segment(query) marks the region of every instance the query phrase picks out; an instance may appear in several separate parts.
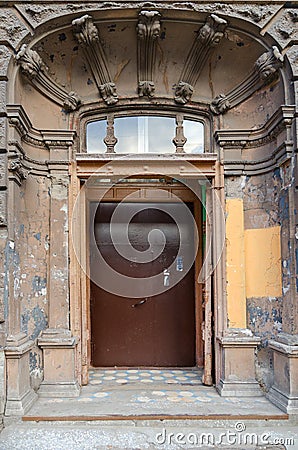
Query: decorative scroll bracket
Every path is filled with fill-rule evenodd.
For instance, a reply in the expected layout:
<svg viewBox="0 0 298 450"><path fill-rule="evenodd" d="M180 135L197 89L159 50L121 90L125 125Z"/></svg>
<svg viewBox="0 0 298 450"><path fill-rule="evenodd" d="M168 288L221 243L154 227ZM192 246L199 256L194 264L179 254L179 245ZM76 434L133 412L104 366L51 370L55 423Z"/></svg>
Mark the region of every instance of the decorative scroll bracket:
<svg viewBox="0 0 298 450"><path fill-rule="evenodd" d="M47 74L48 69L37 52L27 47L27 45L23 44L20 50L15 57L16 62L20 67L22 73L38 91L62 107L67 112L75 111L80 106L81 102L78 96L75 92L67 92Z"/></svg>
<svg viewBox="0 0 298 450"><path fill-rule="evenodd" d="M141 11L139 14L139 20L137 26L138 48L138 53L137 57L138 63L138 96L146 96L150 98L154 97L155 85L154 87L153 77L156 54L156 48L157 40L160 35L161 26L160 23L160 13L157 11Z"/></svg>
<svg viewBox="0 0 298 450"><path fill-rule="evenodd" d="M210 106L210 110L217 115L222 114L247 99L262 87L268 85L278 77L278 71L283 65L284 58L279 51L276 46L273 46L271 50L262 54L255 63L253 71L239 84L236 87L226 94L220 94L213 99Z"/></svg>
<svg viewBox="0 0 298 450"><path fill-rule="evenodd" d="M118 102L118 98L115 83L113 83L109 70L106 57L100 41L98 29L93 23L92 17L88 15L85 15L72 21L74 35L78 43L83 47L86 58L100 95L107 105L113 105Z"/></svg>
<svg viewBox="0 0 298 450"><path fill-rule="evenodd" d="M214 49L219 43L224 35L224 32L228 22L214 14L209 15L207 18L205 24L200 29L198 35L193 44L187 58L185 66L181 74L180 80L175 89L175 102L181 104L186 104L191 98L194 88L193 88L199 79L201 72L208 58L214 50Z"/></svg>

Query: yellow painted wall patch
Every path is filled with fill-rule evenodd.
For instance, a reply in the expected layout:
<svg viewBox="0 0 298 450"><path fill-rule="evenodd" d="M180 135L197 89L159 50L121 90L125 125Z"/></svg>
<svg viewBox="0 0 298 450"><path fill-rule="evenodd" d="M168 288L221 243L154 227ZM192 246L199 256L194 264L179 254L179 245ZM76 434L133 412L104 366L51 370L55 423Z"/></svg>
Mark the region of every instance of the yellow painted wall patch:
<svg viewBox="0 0 298 450"><path fill-rule="evenodd" d="M248 298L253 297L276 297L282 295L281 251L280 240L280 226L261 229L251 229L245 230L245 251L246 281L246 295Z"/></svg>
<svg viewBox="0 0 298 450"><path fill-rule="evenodd" d="M227 292L227 308L229 328L246 328L246 306L245 283L245 254L244 231L244 226L243 203L242 199L226 199L226 211L227 215L226 224L226 248Z"/></svg>

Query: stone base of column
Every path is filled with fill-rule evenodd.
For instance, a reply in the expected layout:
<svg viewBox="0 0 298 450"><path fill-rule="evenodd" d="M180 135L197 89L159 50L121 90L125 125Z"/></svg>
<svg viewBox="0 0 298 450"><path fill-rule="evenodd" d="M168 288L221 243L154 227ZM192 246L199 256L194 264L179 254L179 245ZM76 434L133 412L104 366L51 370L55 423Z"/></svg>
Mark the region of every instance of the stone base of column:
<svg viewBox="0 0 298 450"><path fill-rule="evenodd" d="M43 349L44 369L44 379L38 391L39 396L44 397L77 397L80 393L80 387L76 378L75 371L75 350L77 343L77 339L71 336L71 332L68 330L56 329L46 329L38 340L38 345Z"/></svg>
<svg viewBox="0 0 298 450"><path fill-rule="evenodd" d="M8 337L5 350L7 377L7 395L5 413L6 416L17 416L24 415L30 408L37 398L36 394L30 385L29 360L29 353L34 344L24 333L20 333L15 336Z"/></svg>
<svg viewBox="0 0 298 450"><path fill-rule="evenodd" d="M220 380L216 387L221 396L241 396L245 397L256 396L262 396L263 394L255 377L255 350L260 341L260 338L254 337L250 330L242 329L232 329L225 336L217 339L220 347L221 357L221 375Z"/></svg>
<svg viewBox="0 0 298 450"><path fill-rule="evenodd" d="M298 414L298 335L289 335L282 333L276 337L276 340L269 341L269 346L273 351L274 380L273 385L267 395L268 399L283 411L289 414Z"/></svg>

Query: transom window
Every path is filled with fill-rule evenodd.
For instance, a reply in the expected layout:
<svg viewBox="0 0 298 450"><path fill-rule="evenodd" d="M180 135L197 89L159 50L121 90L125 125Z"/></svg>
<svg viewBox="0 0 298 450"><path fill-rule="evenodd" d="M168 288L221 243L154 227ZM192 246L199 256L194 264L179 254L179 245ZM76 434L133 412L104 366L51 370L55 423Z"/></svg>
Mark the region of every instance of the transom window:
<svg viewBox="0 0 298 450"><path fill-rule="evenodd" d="M180 116L175 117L155 116L151 115L116 117L109 115L108 118L87 123L87 153L98 153L113 152L121 154L130 154L155 153L159 154L180 152L193 153L204 153L204 126L201 122L188 119L184 119Z"/></svg>

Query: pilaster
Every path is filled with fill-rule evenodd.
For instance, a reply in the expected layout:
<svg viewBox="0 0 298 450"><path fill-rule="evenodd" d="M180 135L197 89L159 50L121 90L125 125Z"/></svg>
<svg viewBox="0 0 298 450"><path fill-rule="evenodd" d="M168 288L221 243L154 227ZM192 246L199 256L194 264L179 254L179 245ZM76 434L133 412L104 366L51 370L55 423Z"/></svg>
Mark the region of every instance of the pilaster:
<svg viewBox="0 0 298 450"><path fill-rule="evenodd" d="M70 326L69 275L68 239L69 181L69 155L74 133L70 132L55 138L49 134L48 136L44 135L45 142L50 151L50 158L48 162L49 174L51 180L50 197L50 243L48 280L49 286L49 328L44 331L38 341L38 345L43 349L44 365L44 379L39 390L39 396L56 396L71 397L79 395L79 386L76 379L75 360L75 354L77 339L71 335Z"/></svg>

